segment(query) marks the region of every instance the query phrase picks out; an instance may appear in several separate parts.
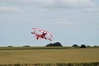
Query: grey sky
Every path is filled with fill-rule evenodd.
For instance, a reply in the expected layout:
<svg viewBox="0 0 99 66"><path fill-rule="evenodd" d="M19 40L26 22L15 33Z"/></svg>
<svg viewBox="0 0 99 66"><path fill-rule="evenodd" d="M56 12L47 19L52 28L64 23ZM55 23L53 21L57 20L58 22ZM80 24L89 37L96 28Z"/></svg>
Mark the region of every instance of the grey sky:
<svg viewBox="0 0 99 66"><path fill-rule="evenodd" d="M92 45L98 45L99 43L99 7L99 0L0 0L0 46L9 46L7 45L18 46L28 45L35 46L44 46L49 43L51 41L41 40L36 41L33 35L31 35L32 27L36 27L40 28L45 29L50 32L54 34L56 36L53 38L53 42L61 42L64 46L65 40L69 46L75 44L75 43L79 45L83 44Z"/></svg>

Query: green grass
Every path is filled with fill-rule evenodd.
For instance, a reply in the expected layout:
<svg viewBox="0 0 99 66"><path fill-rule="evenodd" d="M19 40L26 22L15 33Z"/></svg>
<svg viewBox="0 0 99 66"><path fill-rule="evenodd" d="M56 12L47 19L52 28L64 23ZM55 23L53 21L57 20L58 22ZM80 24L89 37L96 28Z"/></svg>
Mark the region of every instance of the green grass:
<svg viewBox="0 0 99 66"><path fill-rule="evenodd" d="M0 47L0 50L28 50L41 49L66 49L71 47L55 47L51 46L53 47Z"/></svg>

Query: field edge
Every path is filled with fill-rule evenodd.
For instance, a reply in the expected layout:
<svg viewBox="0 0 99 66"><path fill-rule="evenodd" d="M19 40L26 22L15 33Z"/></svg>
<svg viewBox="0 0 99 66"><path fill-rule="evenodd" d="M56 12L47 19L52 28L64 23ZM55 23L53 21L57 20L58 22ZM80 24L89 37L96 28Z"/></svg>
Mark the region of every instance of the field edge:
<svg viewBox="0 0 99 66"><path fill-rule="evenodd" d="M27 63L22 63L10 64L0 64L0 66L99 66L99 62L85 62L87 63L81 62L83 63L32 63L34 64L30 63L31 64Z"/></svg>

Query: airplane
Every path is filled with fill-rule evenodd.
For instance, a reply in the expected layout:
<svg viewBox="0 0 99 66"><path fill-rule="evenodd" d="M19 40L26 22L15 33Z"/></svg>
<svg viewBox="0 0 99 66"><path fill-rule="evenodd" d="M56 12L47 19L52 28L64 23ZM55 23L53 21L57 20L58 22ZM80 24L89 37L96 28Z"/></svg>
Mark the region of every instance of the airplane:
<svg viewBox="0 0 99 66"><path fill-rule="evenodd" d="M31 28L35 31L30 33L35 35L37 40L41 38L42 39L43 39L47 40L52 41L52 37L54 37L54 35L45 30L43 30L39 28ZM47 36L48 35L50 36Z"/></svg>

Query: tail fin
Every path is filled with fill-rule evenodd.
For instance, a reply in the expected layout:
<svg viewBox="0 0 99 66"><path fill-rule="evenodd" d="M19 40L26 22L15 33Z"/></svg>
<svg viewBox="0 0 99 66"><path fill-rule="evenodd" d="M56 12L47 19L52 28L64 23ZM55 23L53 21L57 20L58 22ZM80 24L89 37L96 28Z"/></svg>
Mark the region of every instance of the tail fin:
<svg viewBox="0 0 99 66"><path fill-rule="evenodd" d="M51 41L53 40L50 38L46 38Z"/></svg>
<svg viewBox="0 0 99 66"><path fill-rule="evenodd" d="M48 39L51 41L52 41L52 39Z"/></svg>
<svg viewBox="0 0 99 66"><path fill-rule="evenodd" d="M31 34L35 34L35 32L31 32Z"/></svg>
<svg viewBox="0 0 99 66"><path fill-rule="evenodd" d="M36 29L34 32L30 32L33 34L37 33L36 32Z"/></svg>

